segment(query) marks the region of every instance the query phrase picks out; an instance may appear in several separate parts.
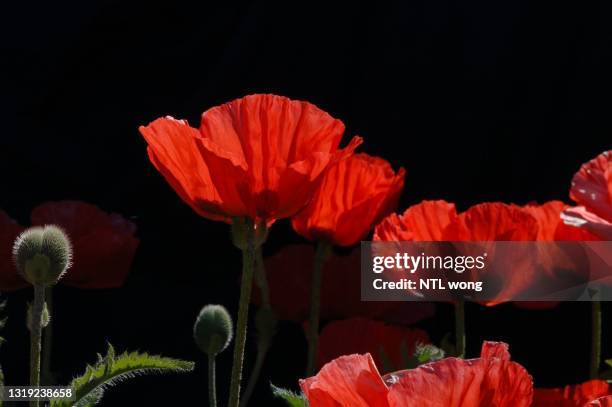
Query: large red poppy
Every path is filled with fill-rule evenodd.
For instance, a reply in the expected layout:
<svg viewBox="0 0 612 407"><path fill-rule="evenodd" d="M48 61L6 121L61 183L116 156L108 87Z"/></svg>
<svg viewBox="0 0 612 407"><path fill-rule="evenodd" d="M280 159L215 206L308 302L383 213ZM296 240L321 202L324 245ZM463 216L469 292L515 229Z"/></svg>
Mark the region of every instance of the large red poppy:
<svg viewBox="0 0 612 407"><path fill-rule="evenodd" d="M414 369L399 372L385 376L385 381L380 375L370 354L343 356L325 365L316 376L300 381L301 388L312 407L504 407L527 407L531 405L533 393L533 385L532 378L522 366L510 360L507 345L502 343L484 342L480 358L466 360L455 358L448 358L426 364Z"/></svg>
<svg viewBox="0 0 612 407"><path fill-rule="evenodd" d="M41 204L32 211L31 216L32 225L54 224L59 226L67 232L73 246L73 265L60 281L64 284L83 289L92 289L120 287L124 282L129 272L139 240L135 237L136 225L117 214L108 214L92 204L76 201L60 201ZM8 255L0 266L0 286L4 291L27 287L28 283L19 277ZM10 252L14 239L8 239L9 234L0 238L0 250ZM13 232L24 228L12 223Z"/></svg>
<svg viewBox="0 0 612 407"><path fill-rule="evenodd" d="M292 219L292 225L296 232L310 240L324 240L340 246L351 246L366 236L376 223L395 209L404 184L405 169L401 168L395 173L389 163L383 159L365 154L356 154L331 167L324 177L312 200L308 206Z"/></svg>
<svg viewBox="0 0 612 407"><path fill-rule="evenodd" d="M586 404L592 401L610 394L608 383L602 380L591 380L581 384L566 386L562 388L553 388L549 389L543 388L536 388L534 392L534 398L533 407L582 407Z"/></svg>
<svg viewBox="0 0 612 407"><path fill-rule="evenodd" d="M319 367L343 355L356 353L360 354L367 353L371 354L377 366L384 367L383 371L391 371L406 368L409 361L408 358L413 355L417 344L424 344L429 343L429 338L426 332L420 329L414 329L401 326L389 325L382 322L360 318L352 318L345 320L330 322L322 329L319 337L318 356L318 363Z"/></svg>
<svg viewBox="0 0 612 407"><path fill-rule="evenodd" d="M185 121L169 117L157 119L147 126L141 126L140 131L148 143L149 158L183 200L203 217L230 222L232 217L246 217L270 223L279 218L291 217L307 204L326 169L342 155L350 154L362 139L354 138L346 150L337 149L344 131L344 124L310 103L267 94L259 94L244 97L210 109L203 113L199 129L193 128Z"/></svg>
<svg viewBox="0 0 612 407"><path fill-rule="evenodd" d="M575 226L582 227L606 240L612 240L612 150L604 152L592 160L582 165L579 171L573 176L570 192L570 197L581 206L575 208L570 208L564 212L564 219L566 223Z"/></svg>
<svg viewBox="0 0 612 407"><path fill-rule="evenodd" d="M381 319L393 323L410 324L431 316L434 312L434 305L427 303L405 302L361 301L360 292L360 251L355 249L346 254L338 254L333 251L323 266L320 315L322 319L342 319L360 316L368 318ZM300 323L308 319L310 311L310 295L311 285L303 283L312 280L313 266L315 251L311 245L303 244L286 245L277 253L265 258L265 267L270 289L270 299L272 307L281 319L294 321ZM260 300L259 288L255 284L253 292L253 302L258 304ZM337 293L344 293L340 297Z"/></svg>

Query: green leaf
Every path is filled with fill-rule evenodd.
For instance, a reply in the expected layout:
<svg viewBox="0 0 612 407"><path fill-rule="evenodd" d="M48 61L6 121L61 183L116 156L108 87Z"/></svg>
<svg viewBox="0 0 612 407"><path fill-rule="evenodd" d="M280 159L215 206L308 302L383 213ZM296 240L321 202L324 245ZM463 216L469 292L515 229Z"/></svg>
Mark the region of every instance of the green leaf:
<svg viewBox="0 0 612 407"><path fill-rule="evenodd" d="M416 345L415 353L414 355L419 365L442 359L445 355L444 350L433 345L429 344L420 344L420 343Z"/></svg>
<svg viewBox="0 0 612 407"><path fill-rule="evenodd" d="M105 390L115 385L131 378L146 374L158 374L170 372L188 372L194 370L194 363L192 362L135 352L126 352L116 357L114 347L109 343L106 356L98 355L98 361L94 366L88 365L83 375L74 379L69 386L73 388L76 396L75 400L52 400L51 407L92 407L100 401Z"/></svg>
<svg viewBox="0 0 612 407"><path fill-rule="evenodd" d="M308 407L308 403L304 396L293 392L289 390L280 388L272 384L271 383L271 388L274 396L283 400L286 402L287 406L292 407Z"/></svg>

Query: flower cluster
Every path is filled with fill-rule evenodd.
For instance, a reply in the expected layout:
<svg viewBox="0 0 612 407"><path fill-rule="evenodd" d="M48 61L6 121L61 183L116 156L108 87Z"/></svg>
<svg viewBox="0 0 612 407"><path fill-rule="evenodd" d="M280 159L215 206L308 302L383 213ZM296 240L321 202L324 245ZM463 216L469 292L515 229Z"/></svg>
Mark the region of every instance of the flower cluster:
<svg viewBox="0 0 612 407"><path fill-rule="evenodd" d="M243 252L243 268L229 406L238 406L250 301L260 306L257 316L258 353L254 376L249 381L243 403L247 401L275 332L277 318L302 323L308 340L308 376L322 366L318 374L299 383L310 406L510 406L583 405L608 405L606 384L598 380L562 390L533 390L533 381L525 369L510 358L506 344L484 342L480 359L440 358L444 352L430 345L427 333L410 325L432 315L431 304L363 303L358 295L359 251L350 248L373 232L373 240L394 242L403 241L563 241L606 240L612 238L612 162L608 151L583 166L573 179L570 196L579 206L570 206L561 201L521 205L487 201L458 212L454 204L442 200L421 202L408 208L401 214L394 213L404 185L405 169L395 170L383 159L354 151L363 141L355 136L343 150L339 146L344 130L344 124L312 104L273 95L250 95L203 112L199 128L167 116L139 128L147 143L150 160L177 193L199 216L232 224L235 245ZM295 232L316 245L291 245L263 260L262 247L274 222L288 217ZM518 268L503 280L498 299L484 303L492 306L525 290L535 269L522 270ZM465 347L464 312L462 301L456 303L455 355L463 356ZM552 280L565 261L564 256L541 256L540 267ZM596 375L600 360L598 354L592 357ZM396 373L382 377L377 366Z"/></svg>

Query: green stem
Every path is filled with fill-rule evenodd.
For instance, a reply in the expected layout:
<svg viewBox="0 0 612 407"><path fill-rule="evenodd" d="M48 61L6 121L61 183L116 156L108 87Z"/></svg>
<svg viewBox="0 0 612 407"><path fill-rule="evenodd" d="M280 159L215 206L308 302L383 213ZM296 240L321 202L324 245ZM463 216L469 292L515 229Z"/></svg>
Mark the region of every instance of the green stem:
<svg viewBox="0 0 612 407"><path fill-rule="evenodd" d="M208 356L208 379L209 401L209 407L217 407L216 390L216 381L215 360L215 356L211 355L212 356Z"/></svg>
<svg viewBox="0 0 612 407"><path fill-rule="evenodd" d="M599 370L601 358L602 323L601 303L598 299L591 302L591 347L590 370L590 379L596 379L599 375Z"/></svg>
<svg viewBox="0 0 612 407"><path fill-rule="evenodd" d="M455 304L455 331L456 351L458 357L465 357L466 348L465 325L465 300L457 300Z"/></svg>
<svg viewBox="0 0 612 407"><path fill-rule="evenodd" d="M267 353L269 346L266 346L258 342L258 350L254 367L250 377L246 388L242 398L240 402L240 407L246 407L252 395L256 385L264 363Z"/></svg>
<svg viewBox="0 0 612 407"><path fill-rule="evenodd" d="M34 284L34 299L31 312L30 331L31 346L30 349L30 386L40 387L40 364L41 344L42 322L42 316L44 307L45 295L45 287L39 284ZM39 407L39 400L33 400L29 402L31 407Z"/></svg>
<svg viewBox="0 0 612 407"><path fill-rule="evenodd" d="M260 246L255 249L255 275L256 283L260 291L262 300L262 307L269 309L271 308L270 296L270 292L264 265L263 256L261 246Z"/></svg>
<svg viewBox="0 0 612 407"><path fill-rule="evenodd" d="M319 241L316 248L313 273L311 293L311 302L308 341L308 349L307 376L311 376L315 373L319 335L320 315L320 303L321 291L322 273L323 267L331 249L331 245L325 241Z"/></svg>
<svg viewBox="0 0 612 407"><path fill-rule="evenodd" d="M44 385L53 385L54 383L51 371L51 358L53 334L53 321L50 319L44 330L42 345L42 365L41 380ZM45 297L46 295L46 303L49 314L52 314L53 300L53 287L51 286L46 289Z"/></svg>
<svg viewBox="0 0 612 407"><path fill-rule="evenodd" d="M243 266L240 295L235 347L234 346L233 362L228 407L239 407L240 387L242 374L246 336L249 306L253 280L255 252L254 229L252 222L250 222L248 228L246 240L246 248L242 249L243 255Z"/></svg>
<svg viewBox="0 0 612 407"><path fill-rule="evenodd" d="M249 378L242 398L240 402L240 407L246 407L252 395L258 380L275 332L257 332L258 343L257 344L257 352L255 364ZM262 302L262 308L271 310L270 294L269 287L267 280L261 247L257 247L255 254L255 279L261 294Z"/></svg>

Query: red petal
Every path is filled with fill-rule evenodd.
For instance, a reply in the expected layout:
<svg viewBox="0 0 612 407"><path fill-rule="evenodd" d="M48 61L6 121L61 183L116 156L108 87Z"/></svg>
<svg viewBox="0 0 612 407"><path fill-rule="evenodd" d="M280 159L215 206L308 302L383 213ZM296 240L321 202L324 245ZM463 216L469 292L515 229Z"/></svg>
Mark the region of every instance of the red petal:
<svg viewBox="0 0 612 407"><path fill-rule="evenodd" d="M411 206L401 215L392 214L379 223L375 229L374 240L389 241L404 241L408 240L421 241L441 241L446 240L445 230L449 225L457 216L454 204L441 200L436 201L423 201L416 205Z"/></svg>
<svg viewBox="0 0 612 407"><path fill-rule="evenodd" d="M585 206L589 211L612 223L612 150L604 152L592 160L582 165L579 171L574 175L570 192L570 197L579 204Z"/></svg>
<svg viewBox="0 0 612 407"><path fill-rule="evenodd" d="M524 210L535 218L538 224L538 229L537 240L548 241L555 240L555 233L561 221L560 215L562 210L566 205L560 201L550 201L541 205L535 204L529 204L522 207Z"/></svg>
<svg viewBox="0 0 612 407"><path fill-rule="evenodd" d="M482 350L481 358L468 360L449 358L423 365L416 369L400 372L397 383L391 386L389 396L390 406L433 407L527 407L531 405L532 397L532 378L521 365L510 361L507 346L502 343L484 342Z"/></svg>
<svg viewBox="0 0 612 407"><path fill-rule="evenodd" d="M224 202L234 203L240 201L255 206L247 208L250 216L255 215L268 220L291 216L304 207L310 198L315 182L331 161L336 152L344 130L344 124L310 103L290 100L284 97L272 95L250 95L208 110L203 114L200 129L202 138L200 145L206 162L211 170L211 177Z"/></svg>
<svg viewBox="0 0 612 407"><path fill-rule="evenodd" d="M607 397L602 397L596 400L592 401L584 406L585 407L612 407L612 396L605 396Z"/></svg>
<svg viewBox="0 0 612 407"><path fill-rule="evenodd" d="M311 407L388 407L387 396L388 390L379 373L370 354L364 355L351 355L341 357L325 365L316 376L300 381L300 385L309 402Z"/></svg>
<svg viewBox="0 0 612 407"><path fill-rule="evenodd" d="M581 384L566 386L562 388L541 389L535 389L534 394L534 400L533 407L582 407L587 403L598 398L609 394L609 386L604 380L591 380Z"/></svg>
<svg viewBox="0 0 612 407"><path fill-rule="evenodd" d="M612 240L612 223L590 212L583 206L567 208L562 214L562 218L564 223L570 226L582 228L590 234L597 236L603 240Z"/></svg>
<svg viewBox="0 0 612 407"><path fill-rule="evenodd" d="M536 240L538 233L538 223L536 219L525 211L518 207L501 203L493 202L495 203L483 203L471 207L466 211L460 214L456 222L451 223L447 231L448 235L448 240L463 241L529 241Z"/></svg>
<svg viewBox="0 0 612 407"><path fill-rule="evenodd" d="M396 175L389 163L382 159L364 154L358 154L340 161L331 167L324 176L309 205L292 219L292 224L297 233L311 240L326 240L341 246L351 246L366 236L375 223L394 209L402 189L405 171L401 168Z"/></svg>
<svg viewBox="0 0 612 407"><path fill-rule="evenodd" d="M199 214L213 220L231 221L231 215L226 213L218 193L211 180L208 167L203 160L197 146L196 140L201 136L197 129L191 128L186 121L178 120L168 117L158 119L146 126L141 126L139 130L148 143L148 153L151 161L181 198Z"/></svg>

